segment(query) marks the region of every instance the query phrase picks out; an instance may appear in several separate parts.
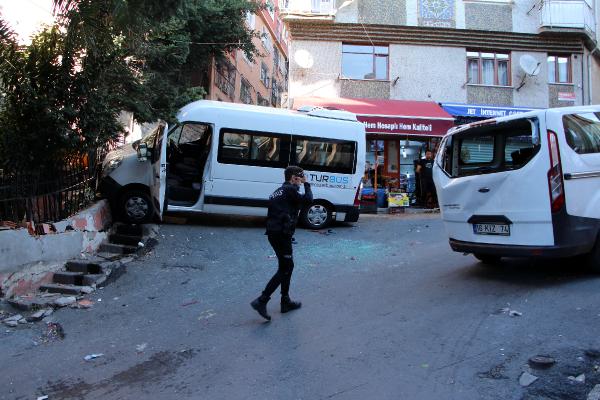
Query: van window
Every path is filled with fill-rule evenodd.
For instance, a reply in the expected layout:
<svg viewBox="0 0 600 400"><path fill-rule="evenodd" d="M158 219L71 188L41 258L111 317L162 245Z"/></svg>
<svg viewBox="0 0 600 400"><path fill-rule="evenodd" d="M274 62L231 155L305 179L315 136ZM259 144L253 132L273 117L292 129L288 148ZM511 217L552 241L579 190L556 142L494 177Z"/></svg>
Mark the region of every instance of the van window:
<svg viewBox="0 0 600 400"><path fill-rule="evenodd" d="M294 163L304 169L316 171L333 172L351 174L355 172L356 147L356 142L349 141L298 136L294 136L292 148L296 150L292 154Z"/></svg>
<svg viewBox="0 0 600 400"><path fill-rule="evenodd" d="M476 125L446 138L442 146L442 155L438 159L441 168L449 175L453 177L499 172L521 168L529 162L540 148L539 141L539 132L537 119L520 119L501 123Z"/></svg>
<svg viewBox="0 0 600 400"><path fill-rule="evenodd" d="M289 155L289 135L280 135L272 133L249 131L245 131L225 128L221 129L218 156L218 162L228 164L250 165L283 168L288 165Z"/></svg>
<svg viewBox="0 0 600 400"><path fill-rule="evenodd" d="M590 113L581 113L566 115L563 116L563 125L566 139L569 146L576 152L580 154L596 153L600 153L600 113Z"/></svg>

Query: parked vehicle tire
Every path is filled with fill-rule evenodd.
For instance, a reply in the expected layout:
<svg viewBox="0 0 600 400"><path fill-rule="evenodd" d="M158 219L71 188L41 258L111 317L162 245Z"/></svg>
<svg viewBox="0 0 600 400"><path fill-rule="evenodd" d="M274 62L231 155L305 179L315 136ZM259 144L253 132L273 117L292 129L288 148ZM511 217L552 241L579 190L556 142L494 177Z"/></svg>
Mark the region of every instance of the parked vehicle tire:
<svg viewBox="0 0 600 400"><path fill-rule="evenodd" d="M333 218L333 212L330 206L326 205L322 203L313 203L306 208L302 210L300 218L302 223L306 228L313 229L322 229L328 226L331 222Z"/></svg>
<svg viewBox="0 0 600 400"><path fill-rule="evenodd" d="M134 190L129 190L122 195L119 204L120 212L122 219L126 222L137 224L151 222L155 211L151 196L147 193L141 190L133 189Z"/></svg>
<svg viewBox="0 0 600 400"><path fill-rule="evenodd" d="M501 260L500 256L484 254L477 253L473 253L473 256L478 259L478 260L484 264L489 265L495 265L499 264Z"/></svg>
<svg viewBox="0 0 600 400"><path fill-rule="evenodd" d="M586 257L585 261L587 266L592 272L596 273L600 273L600 234L596 241L595 245L591 251Z"/></svg>

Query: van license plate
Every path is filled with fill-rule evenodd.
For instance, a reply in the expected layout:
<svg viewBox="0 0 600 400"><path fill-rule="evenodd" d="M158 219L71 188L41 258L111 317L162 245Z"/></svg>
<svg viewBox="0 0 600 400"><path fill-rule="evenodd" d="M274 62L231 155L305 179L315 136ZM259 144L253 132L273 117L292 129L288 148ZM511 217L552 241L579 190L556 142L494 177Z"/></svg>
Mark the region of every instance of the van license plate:
<svg viewBox="0 0 600 400"><path fill-rule="evenodd" d="M473 224L473 230L475 234L486 235L499 235L510 236L510 226L507 224L501 224L486 223L482 224Z"/></svg>

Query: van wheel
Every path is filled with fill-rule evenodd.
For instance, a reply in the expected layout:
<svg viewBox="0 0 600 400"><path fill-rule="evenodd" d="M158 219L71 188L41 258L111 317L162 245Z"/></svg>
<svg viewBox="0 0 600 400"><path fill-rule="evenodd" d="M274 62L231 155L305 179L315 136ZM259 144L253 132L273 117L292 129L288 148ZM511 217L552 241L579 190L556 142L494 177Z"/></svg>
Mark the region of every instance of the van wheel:
<svg viewBox="0 0 600 400"><path fill-rule="evenodd" d="M588 268L593 272L600 275L600 234L596 241L595 245L591 251L586 257L585 263Z"/></svg>
<svg viewBox="0 0 600 400"><path fill-rule="evenodd" d="M324 228L330 224L332 219L332 211L330 207L324 204L318 203L313 203L308 207L302 210L301 216L301 220L304 226L310 229L320 229Z"/></svg>
<svg viewBox="0 0 600 400"><path fill-rule="evenodd" d="M154 215L154 207L150 195L143 191L139 190L129 190L122 195L119 205L120 205L121 215L125 222L137 224L150 222Z"/></svg>
<svg viewBox="0 0 600 400"><path fill-rule="evenodd" d="M500 263L502 257L498 256L485 254L476 253L472 253L474 254L472 255L484 264L489 265L496 265Z"/></svg>

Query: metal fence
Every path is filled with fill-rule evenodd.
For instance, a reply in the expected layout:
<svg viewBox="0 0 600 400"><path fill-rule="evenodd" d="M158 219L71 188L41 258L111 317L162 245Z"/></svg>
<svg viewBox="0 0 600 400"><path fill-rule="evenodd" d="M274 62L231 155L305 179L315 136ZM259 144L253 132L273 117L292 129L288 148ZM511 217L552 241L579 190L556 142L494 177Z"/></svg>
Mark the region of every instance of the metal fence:
<svg viewBox="0 0 600 400"><path fill-rule="evenodd" d="M94 200L97 183L101 168L102 162L109 148L102 148L65 162L64 164L51 171L43 170L32 172L0 170L0 226L8 227L25 226L29 221L35 224L56 222L73 215L87 206Z"/></svg>

